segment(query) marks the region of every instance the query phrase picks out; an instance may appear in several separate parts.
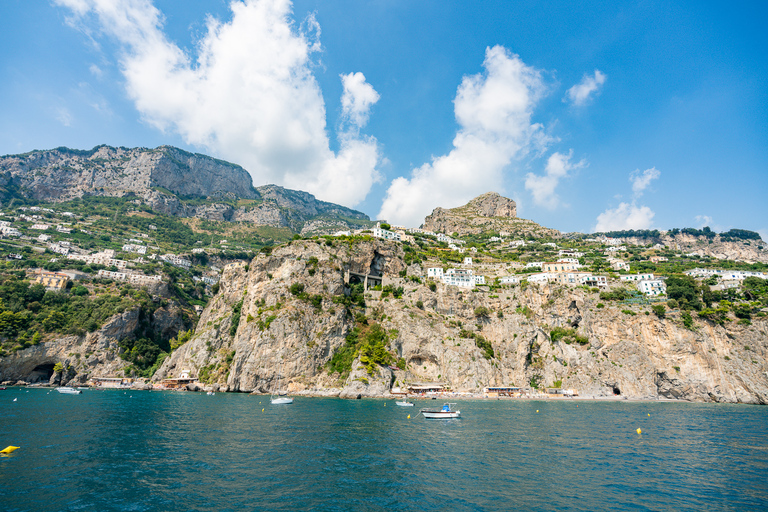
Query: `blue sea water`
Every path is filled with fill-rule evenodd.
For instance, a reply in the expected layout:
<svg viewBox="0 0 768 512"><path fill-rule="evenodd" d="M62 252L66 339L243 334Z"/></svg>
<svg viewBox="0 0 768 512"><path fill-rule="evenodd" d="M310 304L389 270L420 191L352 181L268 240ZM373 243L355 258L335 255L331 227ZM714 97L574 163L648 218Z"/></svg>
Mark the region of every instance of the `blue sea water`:
<svg viewBox="0 0 768 512"><path fill-rule="evenodd" d="M296 398L293 405L271 406L268 398L235 394L85 390L80 396L61 395L51 390L13 388L0 392L0 444L21 447L10 456L0 458L0 511L268 511L293 510L342 511L444 510L477 511L538 510L768 510L768 407L658 402L533 401L458 401L461 420L426 420L417 414L420 407L440 405L423 399L412 408L395 407L394 401Z"/></svg>

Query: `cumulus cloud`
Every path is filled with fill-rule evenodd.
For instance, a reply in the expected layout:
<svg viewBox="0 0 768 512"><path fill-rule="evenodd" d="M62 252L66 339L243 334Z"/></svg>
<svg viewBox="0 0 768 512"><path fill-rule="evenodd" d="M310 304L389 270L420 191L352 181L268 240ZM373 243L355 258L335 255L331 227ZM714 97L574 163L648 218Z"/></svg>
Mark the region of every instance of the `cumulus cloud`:
<svg viewBox="0 0 768 512"><path fill-rule="evenodd" d="M341 101L343 119L358 128L361 128L367 124L370 110L372 106L379 100L380 96L371 85L366 82L365 76L362 73L359 72L346 75L341 75L343 90Z"/></svg>
<svg viewBox="0 0 768 512"><path fill-rule="evenodd" d="M581 106L587 103L593 93L597 93L605 82L607 78L605 74L596 69L593 76L585 74L581 81L577 84L573 86L566 91L566 96L562 101L569 102L576 106Z"/></svg>
<svg viewBox="0 0 768 512"><path fill-rule="evenodd" d="M488 191L502 189L503 171L511 162L533 150L543 150L550 140L544 133L542 125L531 122L533 108L544 94L546 88L539 71L524 64L522 60L501 46L486 49L483 73L464 77L458 89L454 102L455 117L460 127L453 141L453 149L446 155L436 157L411 172L410 178L400 177L392 181L378 217L400 224L419 225L435 206L453 207L463 204L473 197Z"/></svg>
<svg viewBox="0 0 768 512"><path fill-rule="evenodd" d="M639 169L630 173L630 180L632 184L632 189L634 194L639 197L645 190L649 186L652 181L659 178L661 173L654 166L653 168L647 169L641 173Z"/></svg>
<svg viewBox="0 0 768 512"><path fill-rule="evenodd" d="M712 217L705 215L696 215L695 220L697 224L697 228L700 229L706 226L711 226L713 221Z"/></svg>
<svg viewBox="0 0 768 512"><path fill-rule="evenodd" d="M568 172L574 169L580 168L586 166L586 161L583 160L577 163L571 163L572 154L572 150L567 154L562 154L558 152L553 153L548 159L545 169L545 175L539 176L532 173L527 173L525 184L525 188L530 191L536 204L551 209L556 208L560 203L559 198L555 191L561 179L568 177Z"/></svg>
<svg viewBox="0 0 768 512"><path fill-rule="evenodd" d="M638 229L648 229L651 227L653 218L655 214L649 207L621 202L617 208L613 209L608 209L602 213L597 218L597 223L593 230L596 232L602 232L619 230Z"/></svg>
<svg viewBox="0 0 768 512"><path fill-rule="evenodd" d="M58 4L70 9L76 26L94 27L117 40L121 46L120 68L126 82L127 92L145 121L160 130L178 132L188 144L203 147L220 157L243 165L253 176L255 184L276 183L312 192L320 198L353 206L363 200L379 176L377 167L380 157L377 141L371 137L360 136L357 131L367 120L370 108L378 99L378 94L359 72L343 76L342 110L347 122L354 129L342 129L338 134L340 146L336 154L331 150L326 125L326 110L320 88L312 72L312 55L320 50L319 26L312 16L297 30L291 18L292 6L290 0L249 0L231 3L232 18L226 23L209 16L206 32L192 52L187 52L168 39L163 31L163 14L148 0L54 0Z"/></svg>

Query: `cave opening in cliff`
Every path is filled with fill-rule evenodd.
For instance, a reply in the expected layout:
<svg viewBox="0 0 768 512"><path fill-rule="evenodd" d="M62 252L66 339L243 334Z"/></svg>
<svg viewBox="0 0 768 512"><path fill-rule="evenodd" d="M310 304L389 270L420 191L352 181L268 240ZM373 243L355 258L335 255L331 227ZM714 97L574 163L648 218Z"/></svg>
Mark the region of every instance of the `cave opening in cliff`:
<svg viewBox="0 0 768 512"><path fill-rule="evenodd" d="M613 386L613 394L618 396L619 395L621 394L620 388L617 386Z"/></svg>
<svg viewBox="0 0 768 512"><path fill-rule="evenodd" d="M54 373L54 363L47 363L36 366L28 376L27 381L31 383L42 382L48 382Z"/></svg>

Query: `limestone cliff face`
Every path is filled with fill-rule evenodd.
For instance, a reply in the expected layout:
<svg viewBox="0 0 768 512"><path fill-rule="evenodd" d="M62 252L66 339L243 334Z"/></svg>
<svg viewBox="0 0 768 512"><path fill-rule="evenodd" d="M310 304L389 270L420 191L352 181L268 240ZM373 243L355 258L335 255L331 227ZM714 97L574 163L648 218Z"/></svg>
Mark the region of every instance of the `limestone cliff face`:
<svg viewBox="0 0 768 512"><path fill-rule="evenodd" d="M258 198L258 193L253 189L250 175L241 167L202 155L189 153L169 146L162 146L155 149L137 148L130 149L99 146L90 151L81 151L64 148L0 157L0 173L9 173L11 178L18 181L22 188L33 197L40 200L65 200L89 194L119 196L132 192L141 197L156 187L161 187L180 195L204 196L224 196L229 195L245 198Z"/></svg>
<svg viewBox="0 0 768 512"><path fill-rule="evenodd" d="M155 378L177 375L184 368L205 376L221 390L269 392L278 386L295 393L350 396L382 396L393 386L417 382L445 382L458 391L478 392L487 385L551 386L560 381L563 388L574 388L586 396L620 395L637 398L665 397L707 401L768 403L768 322L757 318L750 327L730 322L724 327L697 320L692 330L685 328L676 311L659 320L644 306L597 306L599 295L583 290L555 286L512 288L494 292L461 290L439 284L435 291L398 275L404 269L409 277L423 273L416 264L405 269L398 244L376 241L353 244L335 241L332 246L302 240L255 258L248 266L236 265L225 268L219 293L203 313L194 338L170 356ZM367 291L367 318L380 323L390 334L389 352L408 363L404 369L379 368L370 376L356 358L350 376L341 382L325 365L343 345L345 336L354 326L354 319L332 298L344 295L348 273L383 275L383 282L405 288L403 298L381 297L382 292ZM552 340L550 334L555 327L573 328L588 339L588 345ZM304 283L307 294L323 296L321 310L291 295L288 288L295 283ZM239 325L231 336L233 309L242 300ZM480 338L490 342L493 358L481 346ZM475 316L480 306L488 309L489 315Z"/></svg>
<svg viewBox="0 0 768 512"><path fill-rule="evenodd" d="M200 375L208 375L222 390L271 392L281 380L281 387L292 392L312 390L318 394L344 394L343 388L353 386L354 375L346 383L327 373L324 366L345 341L345 337L355 323L344 307L333 302L333 298L343 296L348 272L376 275L397 275L403 268L401 249L396 245L373 241L349 245L341 241L329 246L307 241L299 241L275 249L270 256L261 254L248 265L233 263L224 269L218 294L201 315L194 338L171 355L155 376L155 380L178 375L184 368ZM305 294L322 296L322 311L292 295L288 288L295 283L303 283ZM234 307L242 301L239 324L233 337L230 333ZM377 391L361 391L365 395L379 394L389 389L388 384Z"/></svg>
<svg viewBox="0 0 768 512"><path fill-rule="evenodd" d="M186 329L182 313L177 304L171 302L168 306L155 310L149 319L142 318L139 309L134 309L114 316L97 331L81 336L65 336L30 347L0 358L0 382L12 382L22 381L27 383L46 382L53 384L69 385L84 384L90 377L115 377L124 375L123 370L130 364L119 357L123 349L119 346L119 342L126 338L136 337L136 331L141 328L141 323L148 321L150 327L166 339L173 337L182 329ZM61 363L69 370L55 376L52 371L55 363Z"/></svg>
<svg viewBox="0 0 768 512"><path fill-rule="evenodd" d="M88 195L98 195L120 197L133 194L157 212L182 217L196 217L220 221L241 222L285 228L304 234L323 233L368 227L372 224L365 213L316 199L312 194L272 185L254 188L251 177L243 167L203 155L190 153L170 146L162 146L155 149L99 146L89 151L61 148L0 157L0 186L16 185L24 195L40 200L63 201ZM207 198L210 202L202 205L184 203L183 197ZM233 205L237 199L251 200L240 206Z"/></svg>
<svg viewBox="0 0 768 512"><path fill-rule="evenodd" d="M502 232L522 236L531 235L545 237L560 237L559 231L543 227L530 220L517 218L516 203L512 200L504 197L494 192L490 192L475 198L463 206L451 209L436 208L430 215L426 217L423 225L424 229L436 232L449 234L458 233L459 235L478 234L485 232Z"/></svg>

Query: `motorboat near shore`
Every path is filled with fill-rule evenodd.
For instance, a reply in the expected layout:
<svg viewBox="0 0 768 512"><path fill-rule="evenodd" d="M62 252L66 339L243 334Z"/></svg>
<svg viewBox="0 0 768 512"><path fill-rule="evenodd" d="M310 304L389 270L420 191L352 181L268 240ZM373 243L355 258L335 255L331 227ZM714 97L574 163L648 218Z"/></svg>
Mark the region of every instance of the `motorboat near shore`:
<svg viewBox="0 0 768 512"><path fill-rule="evenodd" d="M406 400L398 401L396 401L396 405L398 406L405 407L413 407L414 405L414 403L413 402L409 402L406 398Z"/></svg>
<svg viewBox="0 0 768 512"><path fill-rule="evenodd" d="M445 403L440 410L428 409L421 409L420 412L426 419L447 419L460 418L460 411L451 409L453 408L451 407L456 405L456 403Z"/></svg>
<svg viewBox="0 0 768 512"><path fill-rule="evenodd" d="M62 386L64 387L57 387L56 390L61 394L81 394L82 392L83 391L70 387Z"/></svg>

